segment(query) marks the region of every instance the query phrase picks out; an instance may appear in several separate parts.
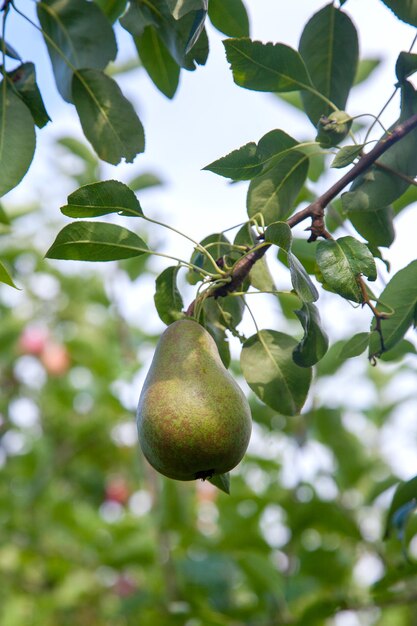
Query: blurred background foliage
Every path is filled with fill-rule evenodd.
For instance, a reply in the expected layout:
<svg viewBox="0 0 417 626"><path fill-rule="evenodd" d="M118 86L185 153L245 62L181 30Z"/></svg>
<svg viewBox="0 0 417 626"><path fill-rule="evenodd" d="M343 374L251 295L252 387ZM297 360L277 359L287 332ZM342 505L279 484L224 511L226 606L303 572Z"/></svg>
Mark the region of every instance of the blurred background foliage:
<svg viewBox="0 0 417 626"><path fill-rule="evenodd" d="M410 626L417 623L417 566L416 519L411 518L402 537L394 532L384 541L386 517L393 486L399 479L383 448L400 410L416 405L416 358L409 352L405 359L371 367L364 356L348 362L339 359L340 341L318 365L313 393L304 415L286 419L251 396L255 430L248 454L232 475L232 491L229 497L206 482L181 483L158 476L138 452L134 415L142 364L147 362L157 338L141 329L141 319L151 314L138 304L138 324L130 325L112 295L117 283L154 275L145 258L106 266L106 273L97 266L46 262L35 243L37 231L53 235L47 211L38 210L34 220L30 207L5 207L17 237L1 237L2 256L23 292L1 285L0 298L0 626L164 625L199 626L347 625ZM78 163L74 178L79 185L98 178L98 162L86 147L69 137L60 139L55 150L67 150ZM141 192L161 182L153 174L139 174L133 187ZM413 381L402 394L391 396L385 390L403 380ZM283 304L282 326L293 324L292 315ZM351 408L356 379L359 401ZM349 394L343 393L346 377L350 377ZM414 430L403 434L415 443ZM325 393L330 388L342 393Z"/></svg>

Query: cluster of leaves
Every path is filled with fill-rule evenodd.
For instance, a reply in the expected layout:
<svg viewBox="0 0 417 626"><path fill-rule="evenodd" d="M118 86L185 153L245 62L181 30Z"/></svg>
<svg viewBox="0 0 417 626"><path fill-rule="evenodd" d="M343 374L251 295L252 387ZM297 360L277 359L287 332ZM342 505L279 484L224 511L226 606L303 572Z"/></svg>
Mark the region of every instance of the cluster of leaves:
<svg viewBox="0 0 417 626"><path fill-rule="evenodd" d="M210 491L193 492L140 470L144 488L139 496L152 503L152 513L139 519L125 508L112 525L101 505L106 492L103 481L110 455L113 473L135 475L133 456L123 448L109 455L113 429L125 410L112 385L120 372L133 373L120 351L122 343L101 283L65 277L49 267L66 298L44 317L65 339L68 359L89 371L98 388L81 397L70 364L58 375L41 361L38 390L14 366L25 319L16 320L11 307L2 304L4 342L10 348L2 355L4 480L2 486L4 531L17 537L17 547L0 551L0 566L10 577L3 591L10 626L34 614L40 623L135 623L140 608L142 622L182 623L195 618L205 624L267 623L317 624L344 609L359 610L372 604L395 605L384 623L408 624L409 613L395 608L398 603L414 603L415 564L409 563L398 573L396 552L377 543L370 547L359 518L397 479L383 461L345 427L345 407L312 409L300 418L311 384L314 366L319 377L336 376L348 359L368 350L369 359L394 360L416 350L404 337L417 320L417 260L394 275L380 295L374 295L365 279L376 281L376 263L394 239L394 217L416 199L417 151L417 95L408 79L417 69L417 54L400 52L395 70L401 102L398 120L380 137L378 158L367 152L372 124L360 144L355 137L355 121L346 111L349 93L370 64L359 63L357 31L345 10L329 3L311 18L302 32L299 48L249 40L247 14L241 2L147 0L126 2L45 0L37 3L38 18L61 96L75 105L83 130L99 157L111 163L128 162L144 149L144 131L137 115L105 68L116 58L115 20L131 33L145 69L158 88L170 98L175 93L181 68L192 70L208 57L205 15L230 38L223 42L235 82L243 88L298 97L293 100L313 125L315 140L300 142L279 128L208 165L205 169L235 181L248 181L247 220L231 240L217 232L196 243L190 261L177 259L156 278L155 307L166 324L187 314L195 316L213 334L226 367L230 365L229 333L241 340L241 370L253 393L253 415L262 435L277 443L274 425L278 417L286 444L317 440L328 450L336 468L335 495L326 501L312 480L299 479L293 488L275 489L282 459L262 454L249 456L237 477L232 502ZM47 253L47 258L101 262L139 259L137 268L153 253L143 235L114 223L94 219L110 214L151 222L131 188L117 181L92 181L87 178L60 211L75 220L61 230ZM0 88L2 195L18 183L28 169L35 147L35 127L48 122L32 63L22 63L18 53L3 39L3 80ZM373 311L371 329L330 348L319 316L317 281L325 289ZM239 330L250 291L266 292L280 301L284 316L299 319L303 333L263 328L247 339ZM386 533L402 540L406 549L414 534L412 512L417 504L415 479L399 486L388 514ZM13 402L30 395L42 414L42 438L36 428L19 439L25 445L13 453L13 431L26 428L13 423ZM365 548L378 558L383 572L373 588L358 591L351 579L360 554ZM277 289L265 259L270 249L288 270L293 292L285 295ZM329 152L334 169L351 166L348 174L318 198L312 186L325 173ZM198 286L196 298L186 311L176 278L184 267L188 282ZM378 404L367 408L369 421L379 427L394 411L378 394ZM402 20L417 26L414 3L383 0ZM280 543L267 536L267 519L279 519L291 534ZM311 218L311 244L292 235L291 227ZM367 373L378 393L387 379L368 369ZM362 239L337 232L345 222L352 225ZM0 281L14 286L10 273L0 264ZM94 314L101 305L107 323L101 328ZM340 496L349 489L356 495L354 507ZM10 250L8 261L19 267L19 250ZM4 69L6 56L19 64L11 72ZM5 19L16 7L9 1L4 6ZM106 599L106 585L110 579L113 595ZM8 216L0 211L0 222L7 226ZM30 601L20 590L35 591ZM399 597L397 581L404 578Z"/></svg>
<svg viewBox="0 0 417 626"><path fill-rule="evenodd" d="M156 341L137 326L129 325L108 297L114 283L130 280L145 254L130 268L128 259L119 261L105 283L91 265L88 272L62 272L33 248L31 230L51 228L38 215L38 221L15 219L15 230L27 232L17 245L3 245L7 264L20 269L20 293L4 287L0 292L1 330L0 393L0 535L8 540L0 545L1 626L18 626L28 620L35 626L86 624L126 626L159 623L170 625L193 623L214 626L288 624L299 626L316 626L347 610L360 612L381 605L380 626L410 626L415 609L416 564L402 561L399 539L407 553L417 528L411 515L416 493L415 482L401 483L387 516L385 508L387 490L399 481L383 457L373 432L383 427L411 398L391 402L383 392L391 376L415 372L415 362L392 361L389 369L370 367L364 358L359 375L372 386L374 401L362 408L368 426L359 438L349 427L349 395L338 407L318 397L303 416L285 417L252 395L250 399L258 444L253 447L234 476L232 494L228 497L207 483L181 483L156 475L138 454L132 415L137 394L135 374ZM317 366L317 378L334 386L346 367L342 341L332 347ZM379 565L373 582L363 583L355 574L365 555ZM229 296L221 301L224 323L239 315L235 308L240 299ZM307 472L302 458L312 456L328 460ZM93 159L91 154L79 176L89 179ZM209 298L205 317L214 320L215 299ZM157 290L159 310L168 315L161 288ZM51 296L38 289L36 276L42 276ZM274 349L274 336L262 330L262 339ZM61 346L61 358L51 357L50 345ZM79 146L67 138L59 142L80 153ZM76 196L66 210L76 211ZM279 237L283 247L286 224ZM158 276L156 284L169 284ZM289 237L285 250L291 254ZM385 529L389 537L382 543Z"/></svg>
<svg viewBox="0 0 417 626"><path fill-rule="evenodd" d="M228 35L239 36L248 35L248 18L241 0L234 0L228 8L219 0L212 0L208 11L207 0L136 0L128 1L99 0L92 2L85 0L43 0L36 3L38 23L32 22L33 29L41 32L49 54L57 88L64 101L74 104L83 132L101 160L117 165L123 158L129 163L145 149L145 136L142 124L130 101L124 96L116 81L106 70L118 55L115 29L116 21L131 34L143 66L156 86L168 97L173 98L177 88L181 69L194 70L197 64L205 64L208 54L208 41L204 26L207 13L215 26ZM33 62L23 62L18 50L7 41L7 19L13 17L14 12L31 21L13 2L6 1L3 6L3 21L6 38L2 39L2 81L0 91L0 105L1 119L0 166L2 173L0 184L0 197L11 190L22 180L32 161L35 149L35 126L43 128L50 120L36 81L36 69ZM16 66L11 70L6 71L6 61Z"/></svg>
<svg viewBox="0 0 417 626"><path fill-rule="evenodd" d="M243 342L241 361L242 371L250 387L270 407L290 416L299 413L306 399L312 378L312 367L327 353L328 341L316 304L319 294L309 274L314 275L325 288L355 303L369 305L375 316L371 330L352 339L344 353L349 356L362 353L369 344L369 357L373 359L396 347L414 322L417 299L416 261L394 276L380 296L375 296L363 280L375 281L377 277L375 258L383 257L378 246L391 244L385 234L392 231L393 209L389 203L398 201L408 189L417 170L417 131L413 130L393 144L363 171L351 177L353 183L348 193L343 194L338 222L309 238L326 237L315 245L314 262L307 263L296 255L301 242L293 239L290 227L305 218L315 219L315 208L325 209L320 197L316 198L305 182L317 176L317 163L324 170L323 133L326 147L341 139L339 125L349 127L341 118L332 125L332 111L342 115L357 73L358 49L356 29L347 14L329 4L312 17L303 30L298 51L283 44L264 44L245 38L225 40L225 47L235 81L244 88L275 92L297 91L301 93L301 105L312 123L319 126L318 140L301 143L282 130L272 130L256 143L252 142L209 165L206 169L235 181L250 180L247 197L248 221L230 242L223 233L210 235L197 245L189 263L183 261L166 269L157 279L155 303L162 320L168 324L183 315L183 301L176 284L179 267L188 265L190 283L203 282L192 311L212 333L227 366L229 361L226 330L235 334L242 319L246 291L251 288L277 294L263 254L270 247L277 249L279 258L288 266L296 303L294 307L304 332L301 340L274 330L262 330ZM129 229L103 222L82 220L70 224L61 231L47 254L49 258L107 261L151 253L142 239ZM104 181L84 186L71 194L61 211L71 218L95 218L111 213L147 219L134 192L118 181ZM401 53L397 65L397 85L402 95L400 117L389 133L393 134L417 112L415 90L406 78L417 69L416 55ZM363 144L340 147L335 159L337 168L359 159ZM334 238L329 231L337 229L344 220L349 220L365 241L349 236ZM253 268L237 282L236 275L249 255L259 255ZM306 201L310 203L307 208L298 209ZM233 296L239 300L232 306Z"/></svg>

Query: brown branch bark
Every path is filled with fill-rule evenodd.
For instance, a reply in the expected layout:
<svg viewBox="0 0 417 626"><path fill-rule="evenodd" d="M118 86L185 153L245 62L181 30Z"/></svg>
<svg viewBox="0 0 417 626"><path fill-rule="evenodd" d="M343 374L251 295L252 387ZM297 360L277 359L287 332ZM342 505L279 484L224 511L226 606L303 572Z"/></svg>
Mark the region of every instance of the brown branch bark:
<svg viewBox="0 0 417 626"><path fill-rule="evenodd" d="M314 241L319 237L329 238L329 233L325 230L324 211L328 204L349 184L374 164L380 156L396 143L417 127L417 114L415 114L397 126L385 137L380 140L369 153L365 154L350 170L312 203L289 218L286 223L292 228L307 219L312 219L310 228L311 234L308 241ZM204 297L223 297L237 289L243 282L256 262L261 259L272 244L266 244L261 247L257 244L235 264L229 275L227 283L215 287ZM194 300L187 309L187 315L193 315L195 306Z"/></svg>

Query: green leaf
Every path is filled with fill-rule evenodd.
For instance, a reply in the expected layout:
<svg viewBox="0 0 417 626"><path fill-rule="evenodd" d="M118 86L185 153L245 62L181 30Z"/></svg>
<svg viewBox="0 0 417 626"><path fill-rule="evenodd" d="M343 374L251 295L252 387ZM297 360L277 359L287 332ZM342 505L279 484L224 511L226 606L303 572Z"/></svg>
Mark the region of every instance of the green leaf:
<svg viewBox="0 0 417 626"><path fill-rule="evenodd" d="M363 58L365 59L360 59L358 64L355 78L354 83L355 86L360 84L369 78L372 73L379 67L382 61L380 58Z"/></svg>
<svg viewBox="0 0 417 626"><path fill-rule="evenodd" d="M130 189L135 192L144 190L152 187L159 186L164 184L163 180L154 174L150 172L146 172L136 176L130 180L128 184Z"/></svg>
<svg viewBox="0 0 417 626"><path fill-rule="evenodd" d="M351 117L344 111L337 110L327 115L320 116L317 126L317 133L316 140L322 148L327 148L339 145L348 135L353 121Z"/></svg>
<svg viewBox="0 0 417 626"><path fill-rule="evenodd" d="M117 48L115 36L111 25L96 3L85 0L42 0L36 4L39 21L42 28L45 33L44 37L51 60L56 83L61 96L68 102L72 101L71 83L74 69L80 69L91 68L99 70L103 69L116 58ZM51 39L55 45L50 44Z"/></svg>
<svg viewBox="0 0 417 626"><path fill-rule="evenodd" d="M254 142L250 142L238 149L204 167L203 170L207 170L219 175L229 178L235 181L244 180L249 180L261 173L263 165L259 163L259 159L257 155L257 146Z"/></svg>
<svg viewBox="0 0 417 626"><path fill-rule="evenodd" d="M375 164L364 173L357 177L351 186L349 192L342 194L342 200L344 211L374 211L386 207L403 194L410 184L393 172L398 172L413 179L417 174L417 129L414 129L403 138L390 147L378 160L381 165L387 167L389 172ZM392 130L402 122L417 112L417 94L412 85L407 82L402 87L401 113L399 120L389 129Z"/></svg>
<svg viewBox="0 0 417 626"><path fill-rule="evenodd" d="M0 224L6 225L10 225L10 220L2 205L0 203Z"/></svg>
<svg viewBox="0 0 417 626"><path fill-rule="evenodd" d="M110 261L138 256L148 252L147 244L134 233L117 225L100 222L91 222L86 221L71 223L63 228L58 234L54 242L46 254L47 258L72 260L95 261Z"/></svg>
<svg viewBox="0 0 417 626"><path fill-rule="evenodd" d="M276 290L276 286L273 278L269 269L266 258L263 257L255 263L250 272L249 277L250 282L252 286L256 289L260 291L268 292L272 292Z"/></svg>
<svg viewBox="0 0 417 626"><path fill-rule="evenodd" d="M98 164L98 160L96 156L85 144L84 142L78 140L73 137L68 136L64 136L57 139L57 144L64 147L67 150L90 166L94 167Z"/></svg>
<svg viewBox="0 0 417 626"><path fill-rule="evenodd" d="M304 336L300 343L293 349L293 358L296 364L302 367L310 367L318 362L324 356L327 351L329 342L327 335L321 326L321 322L319 312L315 304L303 302L302 309L295 311L304 329Z"/></svg>
<svg viewBox="0 0 417 626"><path fill-rule="evenodd" d="M163 271L156 279L156 289L154 299L156 309L161 320L168 325L181 318L184 317L183 308L184 304L180 293L177 287L177 277L180 266L170 266Z"/></svg>
<svg viewBox="0 0 417 626"><path fill-rule="evenodd" d="M142 36L145 27L152 25L156 28L161 39L177 64L189 70L194 70L197 64L205 64L208 54L208 42L206 33L203 28L206 11L201 9L187 12L177 20L171 13L166 0L147 0L146 5L139 0L132 0L127 12L120 20L121 25L134 36Z"/></svg>
<svg viewBox="0 0 417 626"><path fill-rule="evenodd" d="M278 160L276 164L265 172L252 180L249 186L247 198L247 210L250 218L261 212L266 224L285 219L291 214L296 199L306 180L309 160L303 152L295 151L288 153Z"/></svg>
<svg viewBox="0 0 417 626"><path fill-rule="evenodd" d="M167 4L172 15L177 20L184 16L192 11L197 11L202 9L207 11L208 0L166 0Z"/></svg>
<svg viewBox="0 0 417 626"><path fill-rule="evenodd" d="M257 41L252 41L248 38L228 39L223 42L226 50L227 58L231 66L235 83L240 86L251 90L273 92L284 92L305 89L312 85L311 81L304 63L298 52L290 47L283 44L262 43Z"/></svg>
<svg viewBox="0 0 417 626"><path fill-rule="evenodd" d="M265 241L274 244L287 251L289 251L291 247L292 241L292 233L291 229L286 222L278 221L270 224L267 228L265 232Z"/></svg>
<svg viewBox="0 0 417 626"><path fill-rule="evenodd" d="M5 55L13 59L20 61L22 61L22 59L19 53L11 46L0 37L0 48L1 52L3 49L3 45L4 45L4 49Z"/></svg>
<svg viewBox="0 0 417 626"><path fill-rule="evenodd" d="M417 476L409 480L399 484L393 496L387 516L385 535L384 538L387 539L392 530L396 530L399 539L403 539L406 525L410 514L417 508Z"/></svg>
<svg viewBox="0 0 417 626"><path fill-rule="evenodd" d="M398 57L396 63L395 70L398 81L402 83L411 75L417 71L417 54L406 52L401 52Z"/></svg>
<svg viewBox="0 0 417 626"><path fill-rule="evenodd" d="M397 17L401 20L405 22L414 26L417 26L417 2L414 0L382 0L387 7L392 10Z"/></svg>
<svg viewBox="0 0 417 626"><path fill-rule="evenodd" d="M283 263L289 267L290 271L291 280L293 288L301 302L310 303L316 301L319 297L318 291L309 276L304 264L306 262L312 274L316 271L315 255L313 260L310 256L316 249L316 244L311 245L304 240L290 240L290 246L288 246L288 239L283 239L284 246L281 246L278 257ZM294 248L303 255L303 263L301 263L298 257L292 250Z"/></svg>
<svg viewBox="0 0 417 626"><path fill-rule="evenodd" d="M41 128L47 124L50 118L46 110L38 87L36 81L35 67L33 63L25 63L7 74L18 94L29 109L37 126Z"/></svg>
<svg viewBox="0 0 417 626"><path fill-rule="evenodd" d="M291 280L294 290L302 301L309 303L316 301L319 296L318 292L305 269L296 256L291 251L288 255L288 262L290 270Z"/></svg>
<svg viewBox="0 0 417 626"><path fill-rule="evenodd" d="M0 183L0 197L15 187L22 179L26 173L32 161L35 149L36 139L33 118L28 108L17 95L15 95L3 81L0 85Z"/></svg>
<svg viewBox="0 0 417 626"><path fill-rule="evenodd" d="M206 247L209 252L215 261L229 253L231 249L229 240L221 233L215 233L204 238L200 243L201 246ZM207 271L214 271L213 264L201 250L195 248L191 256L190 262L195 265ZM187 279L190 284L195 284L201 280L201 275L191 268L187 274Z"/></svg>
<svg viewBox="0 0 417 626"><path fill-rule="evenodd" d="M385 362L392 362L404 359L405 356L409 354L417 354L417 349L409 340L404 339L399 342L392 348L386 352L381 355L381 360Z"/></svg>
<svg viewBox="0 0 417 626"><path fill-rule="evenodd" d="M214 339L218 348L222 361L226 368L229 368L231 359L229 341L226 332L228 330L234 335L238 334L236 328L242 320L244 309L244 299L231 296L227 296L218 299L208 298L205 301L203 306L204 320L204 326L210 333Z"/></svg>
<svg viewBox="0 0 417 626"><path fill-rule="evenodd" d="M392 206L393 212L395 216L397 215L411 204L417 201L417 186L413 185L409 185L411 186L396 200L394 202Z"/></svg>
<svg viewBox="0 0 417 626"><path fill-rule="evenodd" d="M225 34L229 37L245 37L249 36L249 20L245 6L241 0L228 0L228 3L223 0L210 0L208 9L208 13L211 23L221 32Z"/></svg>
<svg viewBox="0 0 417 626"><path fill-rule="evenodd" d="M219 474L215 475L208 479L210 483L211 483L219 489L229 495L230 493L230 475L228 471L227 473L223 474Z"/></svg>
<svg viewBox="0 0 417 626"><path fill-rule="evenodd" d="M298 238L296 237L292 239L291 246L291 251L301 263L305 270L308 274L315 275L317 271L316 254L317 241L315 242L309 242L304 238ZM278 259L288 266L288 257L282 250L278 254Z"/></svg>
<svg viewBox="0 0 417 626"><path fill-rule="evenodd" d="M266 172L282 158L290 153L299 144L296 140L282 130L273 130L264 135L259 141L258 146L253 142L248 143L238 149L206 166L204 169L229 178L236 181L241 180L251 180L263 172Z"/></svg>
<svg viewBox="0 0 417 626"><path fill-rule="evenodd" d="M154 12L150 8L138 1L130 1L127 11L120 19L120 25L134 37L140 37L143 33L145 28L150 25L158 25L157 17L158 13ZM169 15L166 5L165 7L168 17Z"/></svg>
<svg viewBox="0 0 417 626"><path fill-rule="evenodd" d="M370 337L370 332L362 332L356 334L347 341L343 345L339 353L340 359L347 359L352 358L358 356L364 352L369 345Z"/></svg>
<svg viewBox="0 0 417 626"><path fill-rule="evenodd" d="M363 302L363 295L357 279L362 274L368 277L369 280L376 280L376 268L374 258L366 245L350 236L346 236L335 240L327 240L319 242L317 246L317 263L327 285L333 290L347 299L357 302Z"/></svg>
<svg viewBox="0 0 417 626"><path fill-rule="evenodd" d="M61 208L61 212L66 216L76 218L96 217L112 213L117 213L126 216L142 217L143 213L139 202L132 190L120 181L110 180L85 185L69 195L67 201L69 203Z"/></svg>
<svg viewBox="0 0 417 626"><path fill-rule="evenodd" d="M127 4L127 0L94 0L98 5L111 23L114 23L124 11Z"/></svg>
<svg viewBox="0 0 417 626"><path fill-rule="evenodd" d="M243 374L249 386L262 401L272 408L285 415L295 415L299 413L306 399L311 381L312 373L311 368L302 368L295 364L292 355L297 343L291 336L272 330L261 330L246 341L243 346L240 360Z"/></svg>
<svg viewBox="0 0 417 626"><path fill-rule="evenodd" d="M179 81L180 69L178 65L169 52L154 26L145 27L142 35L134 37L135 44L142 63L149 76L159 90L169 98L173 97L177 89Z"/></svg>
<svg viewBox="0 0 417 626"><path fill-rule="evenodd" d="M8 285L16 289L18 289L18 288L14 282L10 274L3 263L0 260L0 282Z"/></svg>
<svg viewBox="0 0 417 626"><path fill-rule="evenodd" d="M73 98L85 136L91 143L94 149L100 158L112 164L117 165L123 157L129 163L133 161L137 154L144 151L144 133L142 125L131 104L123 95L119 87L115 81L98 70L86 69L77 71L73 78Z"/></svg>
<svg viewBox="0 0 417 626"><path fill-rule="evenodd" d="M394 216L393 208L389 206L370 212L349 210L348 215L349 219L356 230L360 234L372 245L377 246L389 247L395 239L395 233L393 220Z"/></svg>
<svg viewBox="0 0 417 626"><path fill-rule="evenodd" d="M378 310L382 312L388 312L390 316L382 321L382 332L384 343L385 351L389 350L401 340L411 325L415 323L416 318L417 296L417 261L413 261L408 265L393 276L379 297L378 306ZM371 358L379 356L382 352L378 334L374 332L371 338L369 356ZM372 330L375 330L375 321L372 325Z"/></svg>
<svg viewBox="0 0 417 626"><path fill-rule="evenodd" d="M353 163L353 162L361 153L365 144L357 144L353 145L344 146L339 149L334 159L331 164L331 168L343 168Z"/></svg>
<svg viewBox="0 0 417 626"><path fill-rule="evenodd" d="M339 109L344 110L350 90L354 82L358 60L358 38L355 26L346 14L333 6L333 4L328 4L313 16L304 28L299 45L299 51L303 59L315 88L326 98L335 104ZM330 114L333 110L329 105L316 95L306 91L302 91L301 95L305 111L315 127L321 116Z"/></svg>

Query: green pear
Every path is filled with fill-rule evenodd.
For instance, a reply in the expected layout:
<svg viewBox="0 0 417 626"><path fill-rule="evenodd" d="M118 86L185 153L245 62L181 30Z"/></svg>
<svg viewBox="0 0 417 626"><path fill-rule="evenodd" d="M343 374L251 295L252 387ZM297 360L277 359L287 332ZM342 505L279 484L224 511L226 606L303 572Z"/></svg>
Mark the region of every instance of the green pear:
<svg viewBox="0 0 417 626"><path fill-rule="evenodd" d="M139 441L144 455L153 467L167 477L179 480L203 479L227 472L239 463L247 449L251 432L251 412L245 395L223 364L213 338L200 324L190 319L181 319L171 324L162 335L158 343L150 369L145 380L139 401L137 415Z"/></svg>

